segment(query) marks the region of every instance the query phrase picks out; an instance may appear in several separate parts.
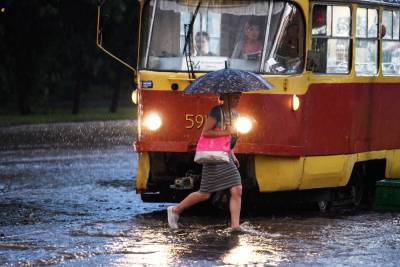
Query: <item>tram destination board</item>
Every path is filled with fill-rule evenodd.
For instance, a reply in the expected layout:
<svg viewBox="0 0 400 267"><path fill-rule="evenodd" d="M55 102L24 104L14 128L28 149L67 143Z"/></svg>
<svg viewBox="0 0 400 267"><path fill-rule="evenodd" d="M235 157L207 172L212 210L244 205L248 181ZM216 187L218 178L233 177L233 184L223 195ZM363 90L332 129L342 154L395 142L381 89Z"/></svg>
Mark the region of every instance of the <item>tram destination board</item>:
<svg viewBox="0 0 400 267"><path fill-rule="evenodd" d="M400 0L358 0L360 1L355 1L353 2L357 2L369 4L387 4L400 5ZM343 2L349 2L347 1L340 1ZM334 2L335 2L335 0L331 1Z"/></svg>
<svg viewBox="0 0 400 267"><path fill-rule="evenodd" d="M383 2L389 3L400 4L400 0L383 0Z"/></svg>
<svg viewBox="0 0 400 267"><path fill-rule="evenodd" d="M400 4L400 0L369 0L371 1L365 0L367 1L359 1L362 2L379 3L383 3L396 4Z"/></svg>

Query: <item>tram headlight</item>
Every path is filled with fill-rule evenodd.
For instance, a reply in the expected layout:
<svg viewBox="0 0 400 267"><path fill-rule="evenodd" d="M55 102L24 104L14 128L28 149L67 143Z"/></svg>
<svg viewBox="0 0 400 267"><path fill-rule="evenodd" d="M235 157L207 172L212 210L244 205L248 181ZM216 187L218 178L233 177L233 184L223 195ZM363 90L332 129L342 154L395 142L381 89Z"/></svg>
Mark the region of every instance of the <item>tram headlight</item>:
<svg viewBox="0 0 400 267"><path fill-rule="evenodd" d="M156 113L152 113L145 117L143 124L145 127L151 131L155 131L159 129L160 128L162 124L162 120L160 116Z"/></svg>
<svg viewBox="0 0 400 267"><path fill-rule="evenodd" d="M292 97L292 109L293 111L297 111L298 110L300 105L300 101L299 97L294 94Z"/></svg>
<svg viewBox="0 0 400 267"><path fill-rule="evenodd" d="M246 134L250 132L253 126L252 120L250 118L246 117L240 117L236 120L236 124L235 126L238 132L242 134Z"/></svg>
<svg viewBox="0 0 400 267"><path fill-rule="evenodd" d="M139 103L138 102L138 96L137 89L135 89L132 93L131 98L132 96L132 102L135 104Z"/></svg>

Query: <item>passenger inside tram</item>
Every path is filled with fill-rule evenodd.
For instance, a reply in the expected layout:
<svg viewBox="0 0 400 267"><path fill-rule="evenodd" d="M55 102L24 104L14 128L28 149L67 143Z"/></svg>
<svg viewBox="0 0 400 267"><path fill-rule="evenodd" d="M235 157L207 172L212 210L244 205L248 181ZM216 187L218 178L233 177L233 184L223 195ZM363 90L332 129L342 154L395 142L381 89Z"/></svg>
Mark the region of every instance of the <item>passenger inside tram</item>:
<svg viewBox="0 0 400 267"><path fill-rule="evenodd" d="M208 33L204 31L200 31L196 33L195 38L195 47L194 56L216 56L216 54L210 51L210 46L209 41L210 43L210 38Z"/></svg>
<svg viewBox="0 0 400 267"><path fill-rule="evenodd" d="M243 32L243 36L242 40L238 41L236 44L232 54L232 58L238 58L250 60L259 60L261 56L263 45L262 41L260 40L261 32L262 28L259 21L255 16L246 23Z"/></svg>

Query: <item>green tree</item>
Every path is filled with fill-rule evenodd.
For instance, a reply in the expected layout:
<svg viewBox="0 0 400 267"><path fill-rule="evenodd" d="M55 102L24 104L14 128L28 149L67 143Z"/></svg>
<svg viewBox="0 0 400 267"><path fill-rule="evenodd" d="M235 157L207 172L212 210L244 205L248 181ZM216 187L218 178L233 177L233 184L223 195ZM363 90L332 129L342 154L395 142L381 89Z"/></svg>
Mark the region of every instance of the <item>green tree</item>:
<svg viewBox="0 0 400 267"><path fill-rule="evenodd" d="M0 103L10 108L12 102L21 114L28 114L37 110L51 111L54 106L66 104L70 106L73 113L78 113L84 96L87 102L101 95L106 99L111 99L110 110L116 112L121 87L128 82L132 82L132 74L100 52L95 45L95 32L97 15L96 0L10 0L2 4L6 8L5 12L0 13L0 54L1 58L0 71ZM136 33L138 6L138 1L124 0L106 2L105 10L109 15L105 31L105 40L111 40L109 47L123 57L128 58L130 62L136 62ZM103 88L104 92L97 92L98 88Z"/></svg>

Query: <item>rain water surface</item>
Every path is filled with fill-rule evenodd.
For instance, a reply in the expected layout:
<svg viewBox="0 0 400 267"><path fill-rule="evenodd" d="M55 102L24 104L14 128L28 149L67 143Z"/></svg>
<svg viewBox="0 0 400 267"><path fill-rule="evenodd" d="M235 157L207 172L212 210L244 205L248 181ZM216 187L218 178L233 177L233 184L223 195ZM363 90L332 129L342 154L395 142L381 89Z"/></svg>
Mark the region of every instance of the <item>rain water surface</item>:
<svg viewBox="0 0 400 267"><path fill-rule="evenodd" d="M313 211L301 212L292 211L278 214L255 214L243 217L245 233L233 234L226 230L229 217L206 209L186 212L180 220L181 228L175 231L168 228L166 221L166 203L155 204L143 203L133 189L136 172L136 155L131 148L135 125L135 121L120 121L5 127L0 128L0 266L56 265L61 266L186 266L273 265L397 266L400 259L400 214L368 212L352 214L336 213L323 215Z"/></svg>

